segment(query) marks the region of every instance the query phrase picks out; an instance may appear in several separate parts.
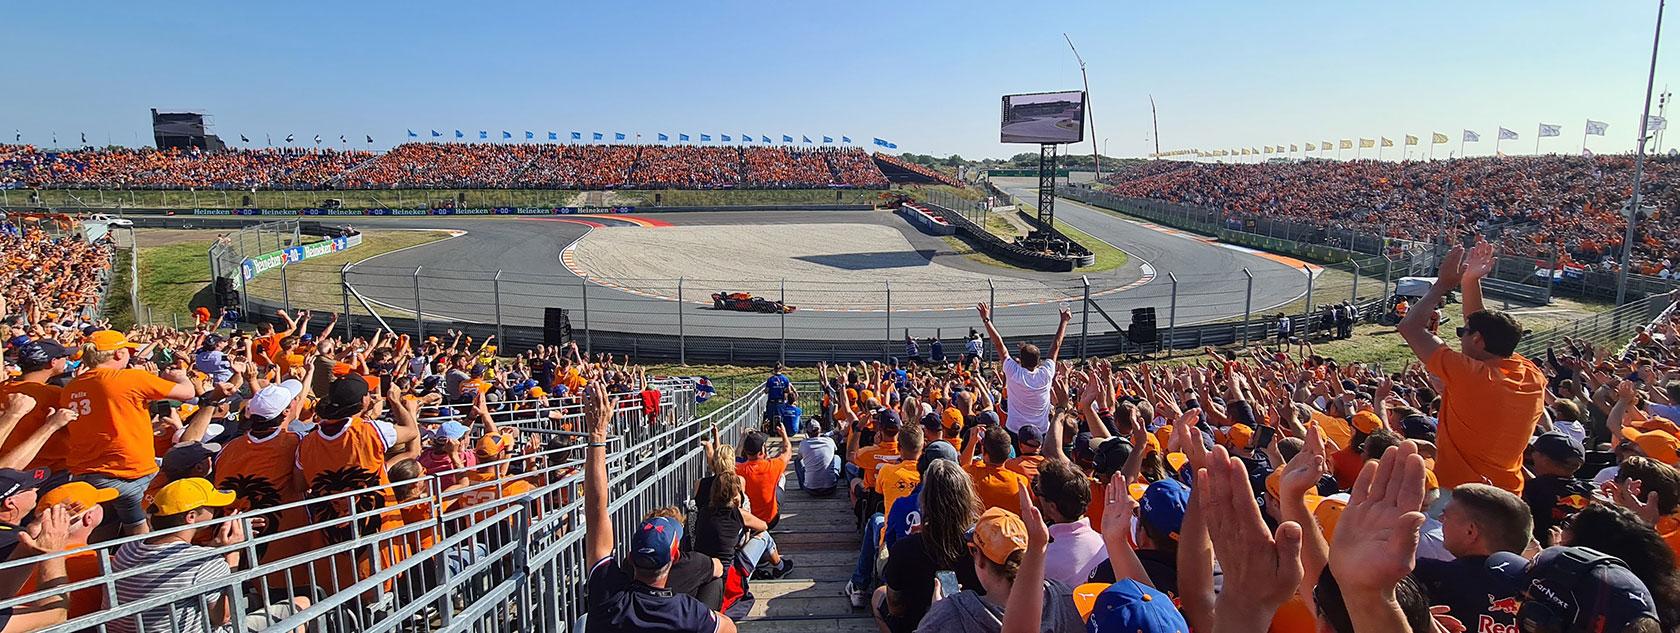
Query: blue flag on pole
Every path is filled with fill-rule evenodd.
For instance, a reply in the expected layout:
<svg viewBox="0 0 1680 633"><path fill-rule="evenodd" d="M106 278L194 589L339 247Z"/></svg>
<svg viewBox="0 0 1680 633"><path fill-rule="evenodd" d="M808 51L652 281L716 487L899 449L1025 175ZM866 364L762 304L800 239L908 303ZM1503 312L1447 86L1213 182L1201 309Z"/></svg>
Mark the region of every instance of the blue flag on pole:
<svg viewBox="0 0 1680 633"><path fill-rule="evenodd" d="M582 140L582 136L581 132L574 131L570 133L570 138L573 140Z"/></svg>
<svg viewBox="0 0 1680 633"><path fill-rule="evenodd" d="M878 146L885 147L887 146L887 142L884 140L877 137L872 140L873 144Z"/></svg>
<svg viewBox="0 0 1680 633"><path fill-rule="evenodd" d="M407 130L407 138L418 138L418 134L411 129Z"/></svg>
<svg viewBox="0 0 1680 633"><path fill-rule="evenodd" d="M530 131L525 131L525 135L524 138L528 140L534 139L534 134Z"/></svg>
<svg viewBox="0 0 1680 633"><path fill-rule="evenodd" d="M823 136L821 141L825 144L832 144L833 142L832 137L827 136Z"/></svg>
<svg viewBox="0 0 1680 633"><path fill-rule="evenodd" d="M897 143L893 143L889 142L886 146L890 149L898 149Z"/></svg>
<svg viewBox="0 0 1680 633"><path fill-rule="evenodd" d="M762 141L767 144L772 142L772 140L767 136L762 136Z"/></svg>
<svg viewBox="0 0 1680 633"><path fill-rule="evenodd" d="M551 131L547 133L547 139L551 141L558 140L558 136L556 132Z"/></svg>
<svg viewBox="0 0 1680 633"><path fill-rule="evenodd" d="M792 143L794 139L790 136L786 135L782 135L782 143Z"/></svg>
<svg viewBox="0 0 1680 633"><path fill-rule="evenodd" d="M731 138L730 135L722 134L721 139L722 142L731 142ZM704 135L702 140L709 140Z"/></svg>
<svg viewBox="0 0 1680 633"><path fill-rule="evenodd" d="M812 140L807 136L803 136L802 134L802 139L803 143L807 144L811 144Z"/></svg>
<svg viewBox="0 0 1680 633"><path fill-rule="evenodd" d="M753 142L753 136L749 134L741 135L742 142L748 143Z"/></svg>
<svg viewBox="0 0 1680 633"><path fill-rule="evenodd" d="M442 136L437 130L433 129L434 130L430 130L431 136L431 137L436 138Z"/></svg>
<svg viewBox="0 0 1680 633"><path fill-rule="evenodd" d="M511 133L505 130L503 131L502 132L502 137L504 140L507 139L511 139L512 137Z"/></svg>
<svg viewBox="0 0 1680 633"><path fill-rule="evenodd" d="M604 135L599 132L594 132L592 135L592 140L596 140L598 141L604 139Z"/></svg>
<svg viewBox="0 0 1680 633"><path fill-rule="evenodd" d="M669 141L668 135L664 133L658 133L657 137L659 141Z"/></svg>
<svg viewBox="0 0 1680 633"><path fill-rule="evenodd" d="M625 140L626 138L625 133L614 133L614 139L620 141Z"/></svg>
<svg viewBox="0 0 1680 633"><path fill-rule="evenodd" d="M687 134L679 134L679 141L686 142L690 141L690 136Z"/></svg>
<svg viewBox="0 0 1680 633"><path fill-rule="evenodd" d="M455 130L455 138L460 139L464 138L464 133L460 130L456 129L458 130Z"/></svg>
<svg viewBox="0 0 1680 633"><path fill-rule="evenodd" d="M484 140L489 139L487 131L480 130L478 134L479 139Z"/></svg>
<svg viewBox="0 0 1680 633"><path fill-rule="evenodd" d="M842 136L842 142L848 144L852 143L852 140L848 137L850 136Z"/></svg>
<svg viewBox="0 0 1680 633"><path fill-rule="evenodd" d="M711 135L705 134L701 134L699 139L703 142L711 142Z"/></svg>

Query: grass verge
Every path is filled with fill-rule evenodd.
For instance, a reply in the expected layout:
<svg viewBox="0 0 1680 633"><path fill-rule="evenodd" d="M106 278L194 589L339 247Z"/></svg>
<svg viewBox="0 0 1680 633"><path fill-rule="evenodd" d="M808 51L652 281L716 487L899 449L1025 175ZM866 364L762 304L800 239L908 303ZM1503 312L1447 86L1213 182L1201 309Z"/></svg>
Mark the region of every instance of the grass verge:
<svg viewBox="0 0 1680 633"><path fill-rule="evenodd" d="M342 311L344 299L340 285L339 270L346 264L401 249L429 243L448 238L449 232L441 231L368 230L364 232L362 245L352 249L301 262L287 267L285 288L278 270L271 271L248 282L251 296L276 301L288 294L292 308L331 312ZM352 301L352 310L358 307Z"/></svg>

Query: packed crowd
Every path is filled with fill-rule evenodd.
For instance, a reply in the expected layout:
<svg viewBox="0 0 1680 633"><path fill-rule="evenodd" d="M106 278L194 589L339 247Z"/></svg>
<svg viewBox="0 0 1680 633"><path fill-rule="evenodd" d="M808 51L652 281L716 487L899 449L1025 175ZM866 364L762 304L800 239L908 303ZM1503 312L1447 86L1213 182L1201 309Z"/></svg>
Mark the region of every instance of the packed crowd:
<svg viewBox="0 0 1680 633"><path fill-rule="evenodd" d="M169 150L91 149L52 153L24 145L0 145L0 188L24 187L49 188L248 189L257 188L316 189L477 188L760 188L887 187L888 181L875 164L876 158L858 148L822 148L655 145L460 144L408 143L377 155L371 152L275 148L210 152Z"/></svg>
<svg viewBox="0 0 1680 633"><path fill-rule="evenodd" d="M1483 157L1435 161L1307 161L1234 164L1152 161L1127 166L1104 178L1105 185L1118 195L1155 199L1217 209L1237 219L1267 218L1409 239L1425 239L1465 228L1492 228L1505 234L1506 252L1550 261L1558 247L1558 255L1583 265L1612 267L1620 252L1626 225L1622 213L1632 193L1632 155ZM1656 275L1680 245L1680 223L1675 212L1680 193L1673 185L1680 176L1680 163L1663 156L1645 160L1642 221L1636 226L1635 271Z"/></svg>
<svg viewBox="0 0 1680 633"><path fill-rule="evenodd" d="M1427 309L1412 309L1396 328L1417 359L1400 368L1260 349L1217 352L1194 364L1121 366L1060 360L1061 334L1047 351L1029 344L1011 348L992 325L988 305L978 309L992 346L969 345L959 361L819 366L820 385L801 389L779 371L767 381L766 429L749 431L737 446L710 446L711 471L699 484L692 517L672 509L651 514L633 536L626 560L615 559L610 525L590 548L591 631L732 631L731 594L688 593L679 568L775 576L791 566L769 538L786 495L847 496L863 543L847 593L885 631L1364 632L1654 632L1680 629L1680 425L1680 317L1645 328L1625 353L1574 340L1536 360L1513 352L1524 332L1513 316L1483 308L1479 282L1494 266L1491 245L1450 252L1421 306L1438 306L1455 290L1462 291L1462 325L1452 346L1432 333ZM596 418L588 478L604 480L604 418ZM593 493L590 535L605 524L604 486ZM790 459L797 474L794 486L778 489ZM789 425L806 436L794 444Z"/></svg>
<svg viewBox="0 0 1680 633"><path fill-rule="evenodd" d="M960 180L950 175L935 169L886 154L876 153L876 159L882 162L920 175L933 180L937 183L957 187L965 186Z"/></svg>
<svg viewBox="0 0 1680 633"><path fill-rule="evenodd" d="M97 311L111 264L112 248L108 239L92 243L75 236L71 222L63 216L49 215L11 214L0 218L0 314L21 314L31 317L31 322L53 323L60 319L86 316Z"/></svg>
<svg viewBox="0 0 1680 633"><path fill-rule="evenodd" d="M341 175L347 170L374 157L372 152L311 149L271 148L215 152L118 148L77 150L66 152L44 152L29 146L0 146L0 187L190 189L313 188Z"/></svg>
<svg viewBox="0 0 1680 633"><path fill-rule="evenodd" d="M0 631L21 633L199 588L200 597L155 605L104 623L108 631L221 631L240 621L247 630L263 630L374 573L440 543L450 512L465 526L483 518L471 509L505 503L566 478L546 457L581 448L563 436L524 433L507 420L571 429L585 389L594 389L612 409L641 412L637 419L656 425L670 405L641 370L608 355L586 356L574 344L498 355L494 337L480 342L456 332L419 341L383 332L367 338L340 335L335 318L279 312L277 319L246 330L230 329L222 316L201 309L192 328L141 327L119 332L85 309L107 247L45 237L41 228L0 223L0 250L7 257L0 313L5 375L0 383L0 599L27 601L0 610ZM396 593L412 597L438 581L442 569L406 575ZM482 542L449 557L449 572L457 572L486 551ZM232 577L259 564L278 570L249 584ZM319 555L356 538L365 546ZM114 582L67 589L58 587L110 578Z"/></svg>

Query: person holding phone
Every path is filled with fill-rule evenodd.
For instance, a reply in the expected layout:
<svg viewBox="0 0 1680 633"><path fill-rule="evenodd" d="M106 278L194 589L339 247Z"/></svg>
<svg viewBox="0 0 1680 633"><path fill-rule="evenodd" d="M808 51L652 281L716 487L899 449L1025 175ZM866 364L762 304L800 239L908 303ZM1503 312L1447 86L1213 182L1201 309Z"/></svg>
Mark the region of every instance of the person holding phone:
<svg viewBox="0 0 1680 633"><path fill-rule="evenodd" d="M956 572L940 571L935 574L936 585L935 600L916 628L917 633L997 633L1002 631L1005 606L1014 588L1029 546L1028 526L1019 514L1000 508L990 508L967 534L967 549L974 572L985 595L972 589L950 592L948 588L956 585ZM1073 599L1073 587L1054 579L1043 579L1042 630L1066 633L1085 631L1086 627ZM1030 509L1031 501L1024 493L1019 496ZM1038 516L1031 516L1032 520L1043 522Z"/></svg>

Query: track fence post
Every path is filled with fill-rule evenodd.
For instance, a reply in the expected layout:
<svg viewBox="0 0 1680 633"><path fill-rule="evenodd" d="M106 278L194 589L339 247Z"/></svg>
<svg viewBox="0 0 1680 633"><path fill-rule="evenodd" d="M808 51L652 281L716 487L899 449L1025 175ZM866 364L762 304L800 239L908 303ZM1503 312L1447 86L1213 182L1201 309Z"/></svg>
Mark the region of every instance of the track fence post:
<svg viewBox="0 0 1680 633"><path fill-rule="evenodd" d="M280 270L280 274L282 297L282 304L287 313L291 312L292 307L290 302L289 287L289 276L288 271L289 265L283 261Z"/></svg>
<svg viewBox="0 0 1680 633"><path fill-rule="evenodd" d="M677 284L677 315L679 335L679 364L686 365L686 332L684 324L684 278L679 277Z"/></svg>
<svg viewBox="0 0 1680 633"><path fill-rule="evenodd" d="M889 349L893 341L892 318L892 292L890 280L885 280L885 315L886 341Z"/></svg>
<svg viewBox="0 0 1680 633"><path fill-rule="evenodd" d="M1394 261L1385 252L1384 256L1385 264L1384 268L1383 289L1382 295L1379 299L1386 302L1390 294L1389 290L1392 270Z"/></svg>
<svg viewBox="0 0 1680 633"><path fill-rule="evenodd" d="M1245 347L1249 344L1249 327L1251 315L1252 297L1253 282L1254 278L1248 267L1244 267L1242 271L1246 278L1245 302L1244 315L1242 325L1242 342Z"/></svg>
<svg viewBox="0 0 1680 633"><path fill-rule="evenodd" d="M1361 266L1357 261L1351 260L1354 268L1353 273L1354 273L1352 290L1350 294L1350 299L1354 305L1358 305L1358 288L1360 277Z"/></svg>
<svg viewBox="0 0 1680 633"><path fill-rule="evenodd" d="M420 280L420 276L423 266L417 266L412 276L414 295L414 316L416 324L416 334L415 341L422 341L425 337L422 310Z"/></svg>
<svg viewBox="0 0 1680 633"><path fill-rule="evenodd" d="M1082 321L1080 343L1080 359L1086 358L1087 352L1087 342L1089 331L1089 319L1091 303L1091 285L1087 276L1082 275L1081 278L1083 288L1082 305Z"/></svg>
<svg viewBox="0 0 1680 633"><path fill-rule="evenodd" d="M989 293L988 308L996 308L995 285L992 279L988 277L987 282Z"/></svg>
<svg viewBox="0 0 1680 633"><path fill-rule="evenodd" d="M1176 309L1178 294L1178 281L1175 274L1169 271L1168 276L1171 283L1171 290L1169 308L1169 318L1166 351L1167 357L1171 359L1176 343Z"/></svg>
<svg viewBox="0 0 1680 633"><path fill-rule="evenodd" d="M1306 303L1303 316L1303 322L1310 322L1314 310L1313 301L1313 296L1315 288L1315 278L1312 272L1310 265L1303 264L1302 270L1306 274L1307 280L1307 285L1305 299Z"/></svg>
<svg viewBox="0 0 1680 633"><path fill-rule="evenodd" d="M496 336L499 341L498 347L506 347L507 343L505 337L500 286L500 277L504 274L502 270L498 269L493 277L494 311L496 326Z"/></svg>
<svg viewBox="0 0 1680 633"><path fill-rule="evenodd" d="M350 333L350 338L354 337L354 329L353 316L350 309L350 287L347 280L347 273L350 267L347 263L346 265L340 268L340 285L343 315L345 323L345 333Z"/></svg>
<svg viewBox="0 0 1680 633"><path fill-rule="evenodd" d="M585 353L592 353L592 338L589 323L589 310L588 295L587 291L588 283L587 276L580 280L580 290L582 298L582 302L585 342Z"/></svg>
<svg viewBox="0 0 1680 633"><path fill-rule="evenodd" d="M786 303L785 284L785 278L780 281L780 288L779 301L783 304L783 309L780 313L780 337L779 360L781 364L785 365L786 361L786 350L787 346L786 327L786 314L785 307Z"/></svg>

